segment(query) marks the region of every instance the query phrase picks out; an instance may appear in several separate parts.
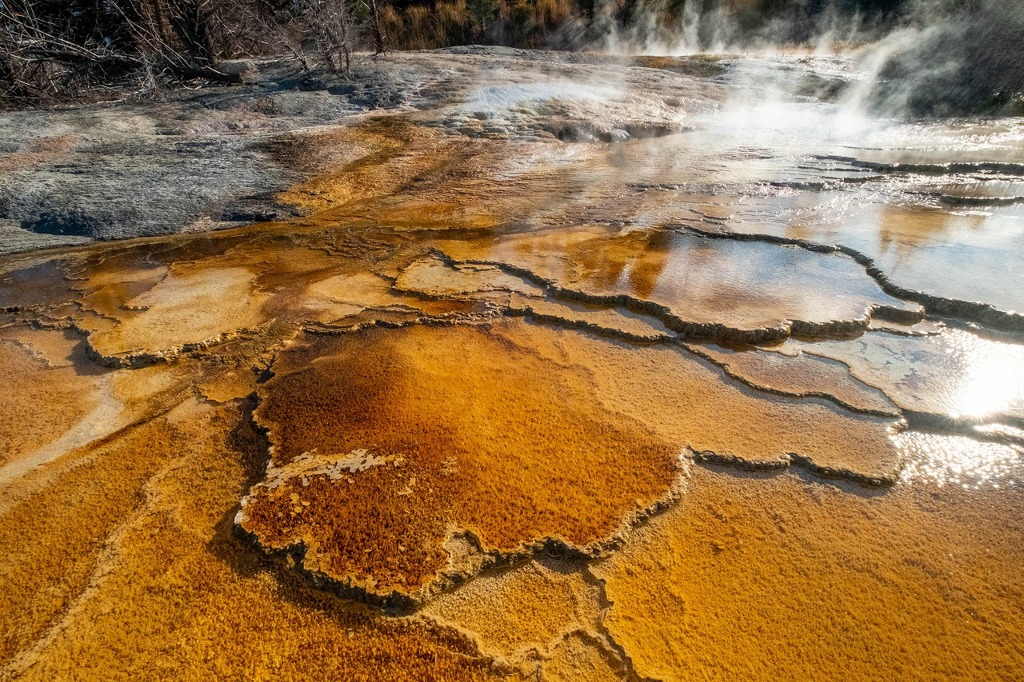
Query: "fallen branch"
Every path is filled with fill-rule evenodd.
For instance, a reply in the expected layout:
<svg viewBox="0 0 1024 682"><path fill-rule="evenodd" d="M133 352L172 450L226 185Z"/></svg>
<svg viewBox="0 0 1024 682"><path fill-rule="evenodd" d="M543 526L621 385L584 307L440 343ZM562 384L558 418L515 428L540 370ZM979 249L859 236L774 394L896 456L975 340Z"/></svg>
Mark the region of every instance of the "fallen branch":
<svg viewBox="0 0 1024 682"><path fill-rule="evenodd" d="M67 64L93 64L98 66L115 65L131 68L140 68L146 65L146 61L139 57L116 53L98 53L86 49L68 50L49 48L45 46L32 46L23 48L19 51L33 61L52 61ZM157 64L158 68L169 71L177 77L184 79L200 78L227 83L242 83L241 74L222 72L212 67L177 63L167 60Z"/></svg>

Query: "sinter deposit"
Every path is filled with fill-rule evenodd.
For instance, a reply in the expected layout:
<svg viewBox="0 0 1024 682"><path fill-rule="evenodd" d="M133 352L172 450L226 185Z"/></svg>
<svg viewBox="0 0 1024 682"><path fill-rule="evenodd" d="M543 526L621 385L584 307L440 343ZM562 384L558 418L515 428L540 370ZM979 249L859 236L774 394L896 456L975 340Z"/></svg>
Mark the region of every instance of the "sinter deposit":
<svg viewBox="0 0 1024 682"><path fill-rule="evenodd" d="M865 75L855 60L829 56L639 58L468 48L357 59L355 80L288 84L281 63L265 64L255 84L168 95L162 103L121 103L0 115L0 502L0 679L830 679L1017 679L1024 663L1024 119L902 121L865 115L855 95Z"/></svg>

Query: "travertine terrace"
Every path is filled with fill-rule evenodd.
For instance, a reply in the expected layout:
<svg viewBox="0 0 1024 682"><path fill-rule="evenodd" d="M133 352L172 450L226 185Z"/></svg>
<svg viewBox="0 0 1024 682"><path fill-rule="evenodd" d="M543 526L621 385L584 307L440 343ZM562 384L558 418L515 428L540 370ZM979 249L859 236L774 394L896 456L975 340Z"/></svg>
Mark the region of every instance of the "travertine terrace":
<svg viewBox="0 0 1024 682"><path fill-rule="evenodd" d="M606 680L761 679L1014 679L1024 667L1024 315L1019 275L1024 238L1024 152L1022 121L905 124L865 120L852 132L835 132L837 103L786 88L803 80L856 79L842 58L620 58L475 48L365 60L362 91L320 82L304 89L211 90L205 114L196 101L94 107L87 115L40 113L36 132L24 139L25 113L6 119L0 131L22 141L0 155L7 241L0 269L0 679L481 679ZM97 210L100 189L112 206L92 233L41 234L25 215L68 201L67 221ZM205 145L192 179L155 174L162 153L176 169L189 144ZM96 189L61 171L111 157ZM123 194L150 182L156 204L139 192L135 233ZM172 183L207 182L172 211ZM96 120L113 122L90 139Z"/></svg>

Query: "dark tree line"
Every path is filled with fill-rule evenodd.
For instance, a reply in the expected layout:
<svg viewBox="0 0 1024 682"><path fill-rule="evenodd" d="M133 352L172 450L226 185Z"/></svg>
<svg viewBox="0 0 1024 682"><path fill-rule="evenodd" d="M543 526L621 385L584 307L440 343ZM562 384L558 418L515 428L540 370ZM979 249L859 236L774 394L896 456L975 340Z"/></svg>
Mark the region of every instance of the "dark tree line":
<svg viewBox="0 0 1024 682"><path fill-rule="evenodd" d="M921 32L911 45L894 53L881 72L882 82L875 94L875 104L882 110L902 110L915 115L942 116L982 113L1024 115L1024 2L1020 0L914 0L913 22Z"/></svg>
<svg viewBox="0 0 1024 682"><path fill-rule="evenodd" d="M978 111L1024 111L1024 0L0 0L0 103L19 106L76 97L105 87L151 89L164 83L198 78L226 82L241 80L237 69L226 68L224 61L239 57L291 54L306 67L349 72L353 49L430 48L469 43L493 43L524 47L598 47L610 24L629 34L630 27L639 27L641 43L651 31L678 32L682 22L694 22L699 43L709 46L722 41L737 47L806 43L840 25L862 42L879 40L900 27L928 28L908 47L892 53L875 97L884 108L931 114Z"/></svg>
<svg viewBox="0 0 1024 682"><path fill-rule="evenodd" d="M378 19L377 0L0 0L0 97L12 103L29 103L72 96L92 86L137 84L144 89L168 80L200 78L228 82L239 81L239 73L217 67L221 62L234 58L292 52L308 66L314 61L334 70L349 69L351 49L365 41L381 52L387 47Z"/></svg>
<svg viewBox="0 0 1024 682"><path fill-rule="evenodd" d="M491 42L532 47L543 46L558 27L570 20L583 21L592 16L596 2L617 4L619 20L628 25L636 12L658 11L670 16L685 5L700 5L702 12L719 5L732 8L743 26L799 9L814 15L817 5L840 2L880 10L903 4L901 0L662 0L655 8L646 0L347 0L0 0L0 98L16 104L66 98L95 86L136 84L143 89L168 80L198 78L226 81L239 80L239 75L216 67L223 60L256 55L291 53L309 67L312 63L337 71L350 70L352 49L365 46L382 53L387 47L432 47L469 42ZM560 47L579 47L570 41Z"/></svg>

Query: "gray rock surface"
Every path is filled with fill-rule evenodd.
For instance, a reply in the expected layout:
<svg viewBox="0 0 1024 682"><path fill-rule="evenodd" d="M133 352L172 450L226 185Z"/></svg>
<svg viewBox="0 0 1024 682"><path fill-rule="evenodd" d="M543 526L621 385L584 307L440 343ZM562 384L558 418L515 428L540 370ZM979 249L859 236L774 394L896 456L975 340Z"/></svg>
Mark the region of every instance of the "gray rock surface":
<svg viewBox="0 0 1024 682"><path fill-rule="evenodd" d="M275 193L321 170L293 155L293 143L306 131L347 124L371 112L409 112L452 135L575 142L611 142L670 133L683 129L682 116L711 106L707 93L716 86L676 71L650 68L629 58L484 47L465 47L434 51L398 53L384 57L358 56L351 77L317 72L305 73L289 61L245 62L246 83L236 86L215 86L160 93L160 100L120 101L60 109L0 113L0 253L87 242L234 226L289 217L295 211L276 202Z"/></svg>

